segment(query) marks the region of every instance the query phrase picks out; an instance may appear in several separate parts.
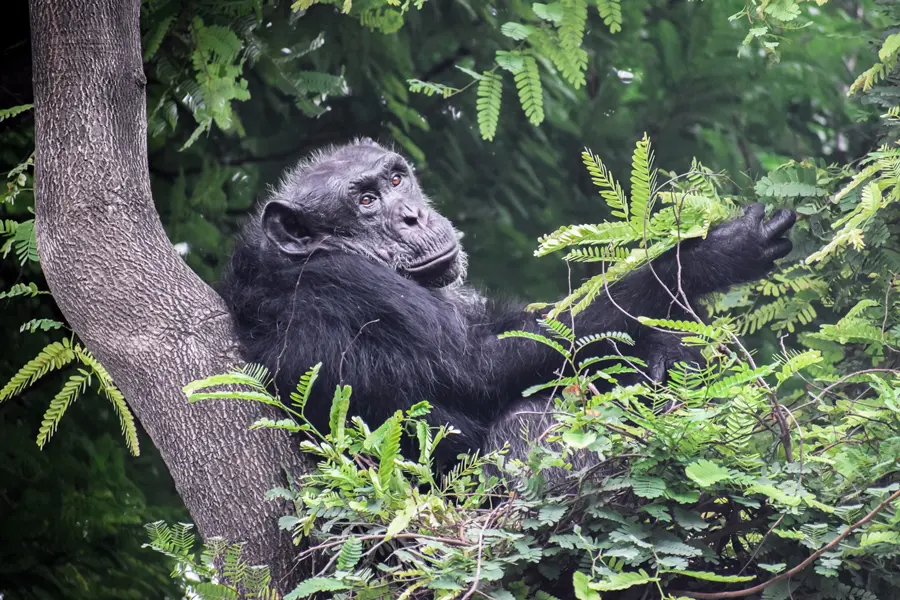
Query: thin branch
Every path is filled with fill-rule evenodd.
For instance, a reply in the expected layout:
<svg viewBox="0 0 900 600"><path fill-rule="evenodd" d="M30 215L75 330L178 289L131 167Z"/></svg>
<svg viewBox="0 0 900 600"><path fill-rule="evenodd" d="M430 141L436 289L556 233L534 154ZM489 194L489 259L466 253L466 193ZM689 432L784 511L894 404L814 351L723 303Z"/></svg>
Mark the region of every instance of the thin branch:
<svg viewBox="0 0 900 600"><path fill-rule="evenodd" d="M670 593L674 596L685 596L695 598L699 600L715 600L735 598L739 598L758 593L777 582L798 574L808 567L824 554L834 548L856 530L870 521L879 513L900 497L900 489L878 505L864 517L849 527L829 543L824 546L793 568L762 583L753 587L734 591L711 593L706 593L690 591L675 591Z"/></svg>

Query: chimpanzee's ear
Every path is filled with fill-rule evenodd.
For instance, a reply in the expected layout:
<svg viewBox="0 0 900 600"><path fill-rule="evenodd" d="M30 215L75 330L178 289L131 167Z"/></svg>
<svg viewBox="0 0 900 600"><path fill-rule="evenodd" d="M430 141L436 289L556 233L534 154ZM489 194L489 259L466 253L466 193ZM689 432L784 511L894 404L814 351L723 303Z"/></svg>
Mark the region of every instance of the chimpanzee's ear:
<svg viewBox="0 0 900 600"><path fill-rule="evenodd" d="M358 144L363 145L367 145L371 146L380 147L380 146L375 140L370 137L362 137L358 139Z"/></svg>
<svg viewBox="0 0 900 600"><path fill-rule="evenodd" d="M273 243L284 253L293 257L300 257L307 256L311 251L313 239L313 235L302 213L297 207L283 201L270 201L264 208L262 216L262 226L267 237Z"/></svg>

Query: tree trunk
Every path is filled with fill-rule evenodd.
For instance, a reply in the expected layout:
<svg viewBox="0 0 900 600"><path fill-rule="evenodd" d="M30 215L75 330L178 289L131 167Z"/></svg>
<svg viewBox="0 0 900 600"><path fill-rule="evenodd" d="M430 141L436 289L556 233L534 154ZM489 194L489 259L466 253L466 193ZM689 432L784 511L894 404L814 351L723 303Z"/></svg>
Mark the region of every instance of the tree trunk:
<svg viewBox="0 0 900 600"><path fill-rule="evenodd" d="M241 364L230 319L222 299L185 265L167 239L152 200L148 174L145 88L139 32L139 0L30 0L36 128L36 229L41 264L52 294L70 325L111 374L167 464L179 492L203 537L218 536L245 543L248 560L269 565L284 591L293 553L289 534L277 529L277 518L286 507L262 498L267 490L284 483L283 468L292 470L303 462L288 436L272 431L248 432L247 428L258 416L268 416L261 405L213 401L190 406L181 390L186 383Z"/></svg>

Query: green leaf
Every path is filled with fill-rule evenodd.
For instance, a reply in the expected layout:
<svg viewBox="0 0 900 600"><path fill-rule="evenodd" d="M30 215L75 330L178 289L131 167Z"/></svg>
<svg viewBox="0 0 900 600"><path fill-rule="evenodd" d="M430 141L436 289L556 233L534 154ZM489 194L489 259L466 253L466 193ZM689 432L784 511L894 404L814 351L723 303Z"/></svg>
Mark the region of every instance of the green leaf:
<svg viewBox="0 0 900 600"><path fill-rule="evenodd" d="M597 0L598 11L605 24L609 29L610 33L614 34L622 30L622 15L621 0Z"/></svg>
<svg viewBox="0 0 900 600"><path fill-rule="evenodd" d="M302 426L290 419L283 419L275 420L267 418L260 418L250 425L249 430L266 429L283 430L293 432L299 432L304 430Z"/></svg>
<svg viewBox="0 0 900 600"><path fill-rule="evenodd" d="M588 431L589 432L577 431L566 431L562 436L563 441L568 445L576 449L583 449L591 445L596 441L597 437L596 433Z"/></svg>
<svg viewBox="0 0 900 600"><path fill-rule="evenodd" d="M486 71L479 78L476 107L477 113L477 119L481 136L484 140L492 141L496 134L502 98L502 79L500 75Z"/></svg>
<svg viewBox="0 0 900 600"><path fill-rule="evenodd" d="M514 74L516 74L524 68L525 62L523 54L519 51L510 51L498 50L496 53L496 60L498 65Z"/></svg>
<svg viewBox="0 0 900 600"><path fill-rule="evenodd" d="M571 353L556 341L539 334L525 331L515 330L517 331L509 331L498 335L498 339L517 338L522 338L527 339L549 346L562 356L566 358L571 358Z"/></svg>
<svg viewBox="0 0 900 600"><path fill-rule="evenodd" d="M85 391L90 382L90 374L79 368L79 374L71 376L60 390L53 398L44 414L37 438L37 445L42 449L49 439L55 432L63 415L71 404Z"/></svg>
<svg viewBox="0 0 900 600"><path fill-rule="evenodd" d="M27 284L18 283L13 285L6 291L0 291L0 299L5 299L19 296L36 297L34 296L49 294L49 292L47 291L40 290L35 283L30 282Z"/></svg>
<svg viewBox="0 0 900 600"><path fill-rule="evenodd" d="M592 589L603 591L611 591L627 589L634 586L657 582L658 578L650 576L647 572L642 569L637 572L629 572L617 573L607 576L600 582L593 582L589 584Z"/></svg>
<svg viewBox="0 0 900 600"><path fill-rule="evenodd" d="M308 597L319 592L337 591L344 590L349 588L348 584L333 578L313 577L306 580L284 597L284 600L296 600L300 598Z"/></svg>
<svg viewBox="0 0 900 600"><path fill-rule="evenodd" d="M802 495L789 494L770 484L754 484L747 489L747 493L754 493L763 494L776 503L788 506L799 506L802 502Z"/></svg>
<svg viewBox="0 0 900 600"><path fill-rule="evenodd" d="M33 109L33 104L24 104L11 107L4 109L0 109L0 122L18 115L29 110Z"/></svg>
<svg viewBox="0 0 900 600"><path fill-rule="evenodd" d="M627 198L619 182L615 180L603 162L589 149L585 149L582 155L582 160L590 175L594 185L600 188L600 194L610 208L612 216L628 221L629 210Z"/></svg>
<svg viewBox="0 0 900 600"><path fill-rule="evenodd" d="M544 20L549 21L558 26L566 15L561 2L554 2L549 4L539 3L533 3L532 8L536 16Z"/></svg>
<svg viewBox="0 0 900 600"><path fill-rule="evenodd" d="M380 459L378 471L378 478L383 489L388 489L390 485L390 481L395 470L395 461L399 455L401 435L402 435L402 411L397 411L393 417L389 420L389 424L386 430L383 441L380 447Z"/></svg>
<svg viewBox="0 0 900 600"><path fill-rule="evenodd" d="M21 325L20 332L24 332L33 333L37 331L43 331L43 332L60 329L64 327L64 323L50 319L32 319Z"/></svg>
<svg viewBox="0 0 900 600"><path fill-rule="evenodd" d="M560 521L565 515L568 509L567 505L561 504L554 504L541 507L538 513L538 519L542 525L553 525Z"/></svg>
<svg viewBox="0 0 900 600"><path fill-rule="evenodd" d="M715 463L705 459L692 462L685 469L686 476L701 487L708 487L720 481L728 480L731 476L728 470L721 467Z"/></svg>
<svg viewBox="0 0 900 600"><path fill-rule="evenodd" d="M279 529L283 530L292 531L300 523L300 519L294 515L285 515L279 518L278 523Z"/></svg>
<svg viewBox="0 0 900 600"><path fill-rule="evenodd" d="M317 379L322 363L319 362L304 373L299 380L295 391L290 394L290 398L292 403L302 414L311 393L313 385Z"/></svg>
<svg viewBox="0 0 900 600"><path fill-rule="evenodd" d="M580 571L576 571L573 575L573 580L574 592L577 600L601 600L601 596L589 587L590 580L589 576Z"/></svg>
<svg viewBox="0 0 900 600"><path fill-rule="evenodd" d="M520 103L530 123L536 127L544 121L543 98L543 91L537 63L533 56L523 56L523 66L514 77L519 96Z"/></svg>
<svg viewBox="0 0 900 600"><path fill-rule="evenodd" d="M408 502L404 508L393 518L387 529L385 536L385 540L388 540L405 530L409 525L412 519L417 514L417 507L413 502Z"/></svg>
<svg viewBox="0 0 900 600"><path fill-rule="evenodd" d="M348 572L352 571L360 560L362 553L362 542L358 537L352 536L347 539L342 546L337 562L337 568L339 571Z"/></svg>
<svg viewBox="0 0 900 600"><path fill-rule="evenodd" d="M349 408L351 393L351 387L347 385L336 387L332 403L329 420L330 434L330 438L338 448L342 448L345 444L345 432L347 415Z"/></svg>
<svg viewBox="0 0 900 600"><path fill-rule="evenodd" d="M652 166L653 160L653 154L647 134L645 133L642 139L638 141L632 158L631 187L631 213L630 222L635 231L643 235L648 235L645 231L650 222L649 210L652 206L652 197L656 187L656 173Z"/></svg>
<svg viewBox="0 0 900 600"><path fill-rule="evenodd" d="M659 497L663 495L666 489L665 481L661 478L642 475L634 475L630 478L633 492L638 496L645 498L651 499Z"/></svg>
<svg viewBox="0 0 900 600"><path fill-rule="evenodd" d="M534 30L534 26L512 22L506 22L501 27L501 32L502 34L515 40L525 40Z"/></svg>
<svg viewBox="0 0 900 600"><path fill-rule="evenodd" d="M0 391L0 402L18 394L51 371L59 370L75 359L75 354L69 339L65 339L59 342L54 342L45 346L37 356L26 363L6 384Z"/></svg>

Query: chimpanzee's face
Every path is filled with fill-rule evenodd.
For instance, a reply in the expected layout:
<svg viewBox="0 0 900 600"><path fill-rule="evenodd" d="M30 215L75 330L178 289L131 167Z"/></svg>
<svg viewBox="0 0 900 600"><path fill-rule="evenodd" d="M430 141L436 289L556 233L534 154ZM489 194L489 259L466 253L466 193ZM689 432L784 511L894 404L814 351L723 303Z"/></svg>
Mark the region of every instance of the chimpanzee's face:
<svg viewBox="0 0 900 600"><path fill-rule="evenodd" d="M370 141L366 141L342 147L316 159L290 174L278 193L264 208L263 226L267 236L282 252L302 260L317 251L337 251L354 253L375 259L427 287L442 287L456 280L464 270L464 255L459 246L457 233L450 222L436 211L422 192L410 166L403 157Z"/></svg>

